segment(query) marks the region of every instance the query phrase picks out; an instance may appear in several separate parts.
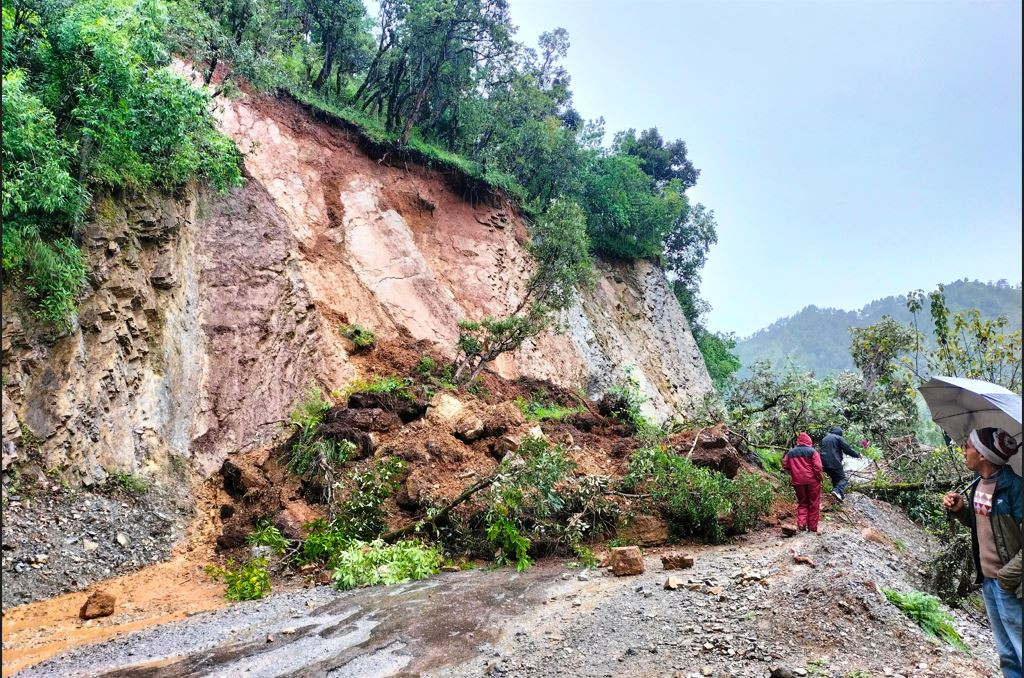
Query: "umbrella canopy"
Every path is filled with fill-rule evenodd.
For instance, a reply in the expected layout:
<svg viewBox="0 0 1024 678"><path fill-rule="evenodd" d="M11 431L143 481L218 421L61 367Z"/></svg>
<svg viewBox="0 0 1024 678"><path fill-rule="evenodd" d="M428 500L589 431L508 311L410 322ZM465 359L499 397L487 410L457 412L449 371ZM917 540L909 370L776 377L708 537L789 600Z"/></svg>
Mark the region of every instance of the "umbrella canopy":
<svg viewBox="0 0 1024 678"><path fill-rule="evenodd" d="M1003 387L981 380L952 377L938 376L931 379L919 388L931 412L932 420L956 442L963 444L971 430L988 427L996 427L1005 430L1017 440L1018 444L1022 442L1022 401L1020 396ZM1018 451L1010 460L1010 464L1018 475L1022 474L1021 462L1022 453Z"/></svg>

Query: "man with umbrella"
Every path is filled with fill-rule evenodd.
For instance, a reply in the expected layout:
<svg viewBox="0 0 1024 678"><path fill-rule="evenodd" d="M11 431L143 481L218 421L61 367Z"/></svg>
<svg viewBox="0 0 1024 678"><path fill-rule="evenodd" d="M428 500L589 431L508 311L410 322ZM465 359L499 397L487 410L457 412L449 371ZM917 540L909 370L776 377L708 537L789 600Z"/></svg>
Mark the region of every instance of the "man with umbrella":
<svg viewBox="0 0 1024 678"><path fill-rule="evenodd" d="M1019 448L1013 436L999 428L987 427L971 431L964 446L965 465L975 473L975 481L970 484L966 500L959 492L948 492L943 499L944 508L972 531L972 549L978 580L981 586L1004 678L1022 678L1022 515L1022 480L1007 464Z"/></svg>
<svg viewBox="0 0 1024 678"><path fill-rule="evenodd" d="M971 529L973 555L978 581L981 585L1004 677L1022 678L1022 522L1023 509L1020 442L1024 434L1022 426L1022 401L1019 395L999 385L976 379L942 376L935 376L919 388L929 408L933 421L953 440L962 441L966 466L974 472L974 480L962 492L949 492L943 500L943 507Z"/></svg>

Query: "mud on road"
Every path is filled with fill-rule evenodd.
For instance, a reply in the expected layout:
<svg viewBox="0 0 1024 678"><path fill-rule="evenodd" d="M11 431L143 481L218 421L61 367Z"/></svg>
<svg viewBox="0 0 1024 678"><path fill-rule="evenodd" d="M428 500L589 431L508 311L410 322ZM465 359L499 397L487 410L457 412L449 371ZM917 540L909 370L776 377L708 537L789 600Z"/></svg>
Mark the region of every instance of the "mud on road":
<svg viewBox="0 0 1024 678"><path fill-rule="evenodd" d="M786 540L768 529L728 545L679 547L697 557L693 569L665 573L655 550L647 551L645 574L619 578L604 570L572 570L559 561L545 561L521 574L508 569L445 573L420 582L346 592L321 587L280 594L131 634L99 645L79 648L17 674L24 676L586 676L766 676L779 667L807 676L913 676L986 677L998 673L989 632L979 617L954 610L955 625L972 651L969 655L932 640L884 599L880 588L921 589L927 537L895 508L854 494L842 511L827 512L822 535L806 534ZM682 580L677 591L662 587L669 573Z"/></svg>

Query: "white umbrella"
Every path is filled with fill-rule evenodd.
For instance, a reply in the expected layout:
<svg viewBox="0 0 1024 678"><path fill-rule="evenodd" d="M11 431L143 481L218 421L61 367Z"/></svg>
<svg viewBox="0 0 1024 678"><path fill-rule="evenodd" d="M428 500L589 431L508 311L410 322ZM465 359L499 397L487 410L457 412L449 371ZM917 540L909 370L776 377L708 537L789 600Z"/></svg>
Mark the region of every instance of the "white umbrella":
<svg viewBox="0 0 1024 678"><path fill-rule="evenodd" d="M1001 428L1014 437L1020 445L1022 441L1022 402L1020 396L1001 386L980 380L954 377L937 376L931 379L919 388L930 410L933 421L957 443L963 444L972 430L987 427ZM1019 451L1010 458L1010 465L1018 475L1022 475L1022 455Z"/></svg>

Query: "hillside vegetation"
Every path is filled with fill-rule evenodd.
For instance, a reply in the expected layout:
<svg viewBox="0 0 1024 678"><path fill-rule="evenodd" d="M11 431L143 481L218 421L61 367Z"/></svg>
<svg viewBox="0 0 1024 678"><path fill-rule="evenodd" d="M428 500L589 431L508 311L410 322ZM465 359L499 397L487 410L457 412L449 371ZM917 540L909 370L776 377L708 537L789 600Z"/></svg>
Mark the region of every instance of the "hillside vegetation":
<svg viewBox="0 0 1024 678"><path fill-rule="evenodd" d="M791 357L797 364L819 376L824 376L855 368L850 353L850 327L865 327L879 322L886 315L905 325L913 324L913 317L907 306L907 295L898 295L873 301L858 310L849 311L809 306L791 316L781 319L747 338L737 341L736 350L743 365L742 375L747 375L754 364L763 359L780 365ZM984 319L994 319L1002 315L1007 316L1011 328L1020 328L1022 315L1021 286L1002 281L985 283L963 279L945 285L946 304L951 311L963 311L976 307ZM934 332L927 322L919 327L928 345L934 345ZM926 297L921 316L927 318L930 314L930 301Z"/></svg>
<svg viewBox="0 0 1024 678"><path fill-rule="evenodd" d="M384 0L373 17L359 0L244 0L228 3L191 0L98 3L92 0L10 1L3 6L4 200L5 279L21 278L20 298L28 314L61 331L72 327L78 300L87 290L87 273L76 239L97 192L179 186L195 176L227 189L241 181L235 148L214 130L208 110L214 98L238 96L245 87L288 94L355 125L380 147L415 153L419 160L461 172L515 197L526 215L539 219L560 199L559 215L578 212L585 223L582 245L603 258L658 260L670 278L717 380L737 367L726 340L703 329L699 318L708 305L698 295L699 273L710 246L717 241L714 213L686 197L700 176L682 140L665 140L656 128L618 131L606 147L603 118L588 120L574 107L570 76L562 64L569 48L569 35L561 27L542 34L536 47L516 42L506 0ZM173 55L193 62L206 86L198 91L168 68ZM521 314L505 322L534 322Z"/></svg>

